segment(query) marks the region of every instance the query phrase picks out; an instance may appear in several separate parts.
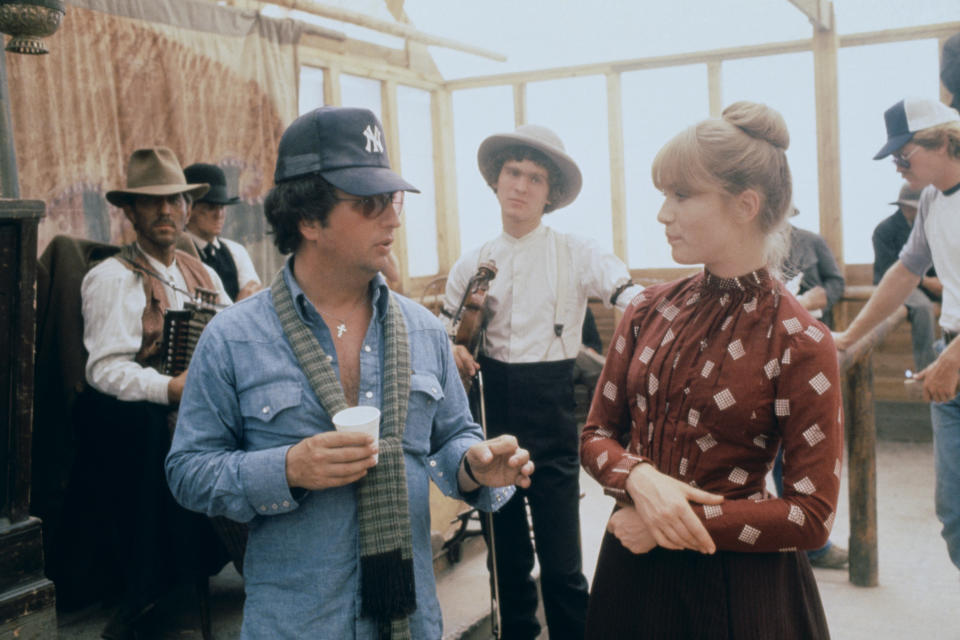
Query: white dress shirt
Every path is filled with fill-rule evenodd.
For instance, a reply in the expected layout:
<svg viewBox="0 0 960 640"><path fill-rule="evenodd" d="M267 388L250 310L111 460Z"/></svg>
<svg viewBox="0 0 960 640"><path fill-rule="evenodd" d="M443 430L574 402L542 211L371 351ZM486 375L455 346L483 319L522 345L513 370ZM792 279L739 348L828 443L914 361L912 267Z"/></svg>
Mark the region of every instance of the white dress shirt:
<svg viewBox="0 0 960 640"><path fill-rule="evenodd" d="M144 367L133 360L142 346L142 316L147 302L140 276L127 267L117 258L108 258L91 269L85 276L81 284L82 310L84 325L84 345L89 355L85 370L87 382L98 391L125 401L146 401L169 405L167 386L171 378L150 367ZM144 253L150 267L166 279L165 291L170 309L182 309L185 301L189 300L185 279L175 261L169 267ZM230 300L218 275L204 264L213 281L221 304L229 304Z"/></svg>
<svg viewBox="0 0 960 640"><path fill-rule="evenodd" d="M483 352L489 357L506 363L532 363L576 358L581 342L582 326L589 296L599 297L608 308L611 297L617 288L630 280L629 272L621 260L585 238L558 232L540 223L537 228L519 239L504 233L482 246L463 255L452 268L446 284L444 308L450 315L455 312L470 278L475 275L480 262L494 260L498 275L492 280L486 299L493 314L487 327ZM566 272L567 284L564 307L558 315L563 328L561 338L556 336L554 329L558 295L558 273ZM616 306L622 311L643 288L632 284L618 295ZM558 241L566 240L566 267L558 266Z"/></svg>

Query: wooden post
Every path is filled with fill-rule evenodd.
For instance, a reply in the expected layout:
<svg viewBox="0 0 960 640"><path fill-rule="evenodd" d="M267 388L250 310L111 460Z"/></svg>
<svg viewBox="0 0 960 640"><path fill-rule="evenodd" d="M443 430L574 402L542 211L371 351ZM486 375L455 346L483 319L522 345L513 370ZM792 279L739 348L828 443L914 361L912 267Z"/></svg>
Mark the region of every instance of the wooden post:
<svg viewBox="0 0 960 640"><path fill-rule="evenodd" d="M0 51L0 197L11 198L20 198L17 165L16 161L9 91L7 80L5 57L5 52Z"/></svg>
<svg viewBox="0 0 960 640"><path fill-rule="evenodd" d="M527 123L526 88L526 82L513 84L514 115L515 119L515 127L521 126Z"/></svg>
<svg viewBox="0 0 960 640"><path fill-rule="evenodd" d="M848 469L850 521L849 556L849 580L857 586L878 586L878 541L876 499L876 431L874 408L872 355L868 354L853 365L845 378L845 406L848 449L847 463Z"/></svg>
<svg viewBox="0 0 960 640"><path fill-rule="evenodd" d="M608 121L608 131L610 162L612 231L614 253L629 267L628 253L626 213L625 160L623 136L622 97L621 75L617 73L607 73L606 78Z"/></svg>
<svg viewBox="0 0 960 640"><path fill-rule="evenodd" d="M447 274L460 255L459 223L456 184L456 169L454 144L452 96L450 91L443 89L432 91L431 100L433 135L433 161L435 181L438 264L439 274Z"/></svg>
<svg viewBox="0 0 960 640"><path fill-rule="evenodd" d="M40 520L29 515L33 419L36 280L37 254L37 228L44 211L43 201L0 200L0 353L10 354L0 367L0 638L44 638L56 636L55 592L53 584L44 575L43 552Z"/></svg>
<svg viewBox="0 0 960 640"><path fill-rule="evenodd" d="M827 21L831 26L829 30L814 28L813 39L816 126L817 130L817 165L818 169L820 233L835 256L842 274L844 270L842 210L840 171L838 85L838 74L837 63L839 43L831 2L829 6L830 15Z"/></svg>
<svg viewBox="0 0 960 640"><path fill-rule="evenodd" d="M335 65L331 65L324 68L323 81L323 92L324 104L327 106L342 106L342 97L340 83L340 67Z"/></svg>
<svg viewBox="0 0 960 640"><path fill-rule="evenodd" d="M722 97L722 61L713 61L707 62L709 112L711 118L718 118L721 116L723 108Z"/></svg>
<svg viewBox="0 0 960 640"><path fill-rule="evenodd" d="M397 97L397 83L392 80L386 80L381 82L382 116L382 123L384 127L385 144L390 161L392 170L402 175L402 167L399 137L399 113ZM393 252L396 258L401 282L398 292L403 293L407 287L409 278L408 251L406 233L406 225L402 225L394 231Z"/></svg>

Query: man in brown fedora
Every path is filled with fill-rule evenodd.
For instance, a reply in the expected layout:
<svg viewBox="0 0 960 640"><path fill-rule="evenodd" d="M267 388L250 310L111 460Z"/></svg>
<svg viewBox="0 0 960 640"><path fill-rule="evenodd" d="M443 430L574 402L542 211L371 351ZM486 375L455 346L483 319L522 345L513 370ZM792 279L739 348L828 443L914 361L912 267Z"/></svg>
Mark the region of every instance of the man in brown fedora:
<svg viewBox="0 0 960 640"><path fill-rule="evenodd" d="M226 176L219 166L207 163L194 163L183 170L188 183L208 183L211 187L205 194L195 199L191 205L186 227L188 234L196 247L202 261L216 271L233 301L238 301L251 295L262 288L262 284L247 250L239 243L221 236L226 219L227 207L238 204L241 198L228 195Z"/></svg>
<svg viewBox="0 0 960 640"><path fill-rule="evenodd" d="M574 202L583 183L580 171L556 134L543 126L523 125L514 132L490 136L478 148L479 171L498 199L503 233L461 257L453 267L446 284L444 314L456 319L468 284L482 262L494 262L497 270L486 297L490 318L476 359L463 345L456 345L454 354L462 376L468 378L483 369L488 437L512 432L529 452L537 469L530 486L493 516L493 521L503 638L536 638L541 628L536 618L537 588L531 574L535 559L525 505L530 505L547 624L551 639L583 638L588 586L582 571L579 518L579 447L577 427L573 412L573 367L578 354L588 297L596 297L623 310L640 289L632 284L628 270L620 260L584 238L558 232L541 223L544 215Z"/></svg>
<svg viewBox="0 0 960 640"><path fill-rule="evenodd" d="M163 476L163 459L170 445L169 415L179 402L186 373L173 377L161 373L159 348L166 309L182 309L185 302L194 298L198 288L217 291L222 304L230 302L217 275L193 256L175 248L183 228L190 199L205 194L208 184L188 184L172 150L158 147L135 150L129 159L126 187L107 192L106 199L122 210L136 232L136 241L90 269L82 281L83 342L88 355L85 371L88 388L78 401L79 429L78 457L84 456L101 489L94 498L101 502L105 546L115 567L122 596L119 608L103 632L105 638L131 638L136 620L177 581L204 578L222 567L226 559L206 520L175 505Z"/></svg>

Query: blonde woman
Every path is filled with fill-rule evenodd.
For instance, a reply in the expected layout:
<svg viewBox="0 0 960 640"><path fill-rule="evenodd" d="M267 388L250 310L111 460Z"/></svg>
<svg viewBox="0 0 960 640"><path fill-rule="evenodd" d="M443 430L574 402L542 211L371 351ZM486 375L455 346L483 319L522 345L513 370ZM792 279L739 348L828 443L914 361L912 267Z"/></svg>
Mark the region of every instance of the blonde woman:
<svg viewBox="0 0 960 640"><path fill-rule="evenodd" d="M834 519L840 481L842 424L837 358L830 332L787 292L775 273L788 247L786 218L791 210L791 176L785 153L790 138L781 115L763 104L739 102L728 107L721 118L703 121L678 134L659 151L652 166L653 183L666 197L658 215L677 263L705 265L701 274L647 289L631 302L613 339L581 440L582 465L619 501L601 548L588 609L587 638L653 637L817 639L829 636L816 584L803 550L819 548L826 542ZM764 480L780 447L784 450L784 497L768 494Z"/></svg>

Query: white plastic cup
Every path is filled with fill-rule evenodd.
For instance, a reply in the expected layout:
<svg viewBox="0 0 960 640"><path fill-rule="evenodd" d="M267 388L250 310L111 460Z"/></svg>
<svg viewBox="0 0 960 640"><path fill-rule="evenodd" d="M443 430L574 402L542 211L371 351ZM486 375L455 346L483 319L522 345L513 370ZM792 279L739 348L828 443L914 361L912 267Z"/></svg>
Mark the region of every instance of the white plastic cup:
<svg viewBox="0 0 960 640"><path fill-rule="evenodd" d="M338 431L351 432L359 432L369 434L376 444L379 440L380 410L371 406L356 406L344 409L335 414L332 419L335 427ZM378 454L374 454L374 460L378 463Z"/></svg>

